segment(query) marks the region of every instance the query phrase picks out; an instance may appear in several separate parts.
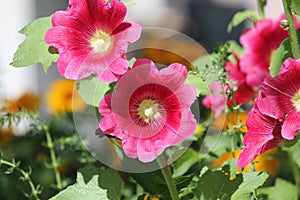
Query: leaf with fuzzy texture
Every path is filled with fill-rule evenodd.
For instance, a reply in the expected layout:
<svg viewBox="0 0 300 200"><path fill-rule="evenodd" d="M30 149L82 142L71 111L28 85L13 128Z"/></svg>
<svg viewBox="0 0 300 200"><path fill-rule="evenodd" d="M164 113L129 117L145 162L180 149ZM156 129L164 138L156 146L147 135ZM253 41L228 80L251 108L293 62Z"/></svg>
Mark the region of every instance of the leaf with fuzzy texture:
<svg viewBox="0 0 300 200"><path fill-rule="evenodd" d="M87 183L82 172L78 172L77 175L77 180L75 184L68 187L64 190L59 193L55 196L50 199L51 200L70 200L68 199L77 200L83 200L81 199L90 200L99 199L108 200L107 195L107 191L102 189L98 185L98 175L92 175L88 178L88 182Z"/></svg>
<svg viewBox="0 0 300 200"><path fill-rule="evenodd" d="M22 34L26 35L26 39L20 44L17 50L14 55L11 65L15 67L24 67L29 66L33 64L40 63L42 64L45 72L48 70L52 62L56 62L59 56L58 54L52 54L49 50L49 46L45 43L44 38L46 33L48 29L52 27L52 23L51 22L52 16L41 18L35 20L29 24L19 31Z"/></svg>

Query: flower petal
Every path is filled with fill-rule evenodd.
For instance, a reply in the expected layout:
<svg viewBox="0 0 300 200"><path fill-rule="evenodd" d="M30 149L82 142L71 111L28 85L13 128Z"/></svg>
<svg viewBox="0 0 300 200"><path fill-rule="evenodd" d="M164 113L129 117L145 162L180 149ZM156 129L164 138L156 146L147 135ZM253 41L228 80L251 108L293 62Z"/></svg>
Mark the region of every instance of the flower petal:
<svg viewBox="0 0 300 200"><path fill-rule="evenodd" d="M285 121L283 122L282 131L282 137L289 140L293 140L296 135L298 131L300 131L300 114L299 110L298 112L294 110L295 111L290 112L287 117Z"/></svg>

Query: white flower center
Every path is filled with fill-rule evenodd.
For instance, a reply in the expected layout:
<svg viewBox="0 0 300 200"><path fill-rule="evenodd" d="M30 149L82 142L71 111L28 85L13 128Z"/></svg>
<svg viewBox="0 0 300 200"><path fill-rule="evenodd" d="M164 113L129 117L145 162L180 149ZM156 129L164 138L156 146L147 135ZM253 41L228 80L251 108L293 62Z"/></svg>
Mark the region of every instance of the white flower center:
<svg viewBox="0 0 300 200"><path fill-rule="evenodd" d="M292 101L294 105L298 112L299 111L300 113L300 89L294 96L292 99Z"/></svg>
<svg viewBox="0 0 300 200"><path fill-rule="evenodd" d="M111 39L110 35L105 32L101 31L96 31L96 32L90 40L90 44L95 53L104 53L111 49L112 40Z"/></svg>
<svg viewBox="0 0 300 200"><path fill-rule="evenodd" d="M145 122L149 123L149 121L154 119L158 117L159 115L159 104L154 100L149 99L147 100L143 100L140 104L137 110L138 114Z"/></svg>

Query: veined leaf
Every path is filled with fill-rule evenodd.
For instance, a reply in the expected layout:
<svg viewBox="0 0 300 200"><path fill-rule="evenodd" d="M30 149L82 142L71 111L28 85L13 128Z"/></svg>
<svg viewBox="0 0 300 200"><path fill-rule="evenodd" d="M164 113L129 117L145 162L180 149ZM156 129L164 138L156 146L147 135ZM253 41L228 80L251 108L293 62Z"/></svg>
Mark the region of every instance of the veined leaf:
<svg viewBox="0 0 300 200"><path fill-rule="evenodd" d="M41 18L35 20L29 24L19 31L22 34L26 35L26 39L20 44L17 50L14 55L11 65L15 67L22 67L29 66L33 64L40 63L42 64L45 72L48 70L52 62L56 62L59 56L58 54L52 54L49 50L49 46L45 43L44 38L46 33L48 29L52 27L52 23L51 22L52 16Z"/></svg>

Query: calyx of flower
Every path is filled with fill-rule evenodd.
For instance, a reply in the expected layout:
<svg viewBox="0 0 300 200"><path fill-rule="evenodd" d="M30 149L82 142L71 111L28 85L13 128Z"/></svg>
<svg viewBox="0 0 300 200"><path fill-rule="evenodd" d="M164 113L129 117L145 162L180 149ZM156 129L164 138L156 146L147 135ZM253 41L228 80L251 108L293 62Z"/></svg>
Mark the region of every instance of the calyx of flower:
<svg viewBox="0 0 300 200"><path fill-rule="evenodd" d="M104 53L110 50L112 42L110 35L103 31L97 30L93 36L92 36L90 40L90 44L95 53Z"/></svg>
<svg viewBox="0 0 300 200"><path fill-rule="evenodd" d="M148 122L158 117L159 115L159 104L154 100L150 99L146 99L141 102L137 110L138 115L139 115L145 122L150 123Z"/></svg>
<svg viewBox="0 0 300 200"><path fill-rule="evenodd" d="M293 96L292 101L294 105L298 112L299 111L300 113L300 90Z"/></svg>

